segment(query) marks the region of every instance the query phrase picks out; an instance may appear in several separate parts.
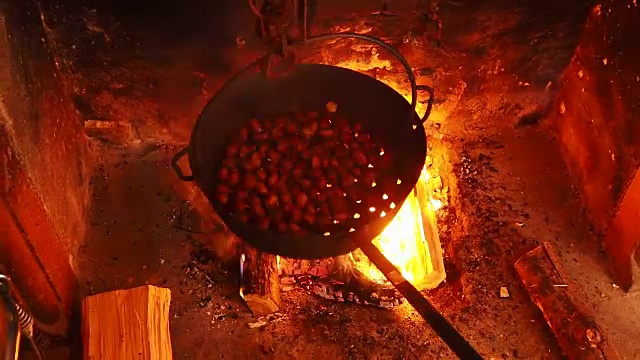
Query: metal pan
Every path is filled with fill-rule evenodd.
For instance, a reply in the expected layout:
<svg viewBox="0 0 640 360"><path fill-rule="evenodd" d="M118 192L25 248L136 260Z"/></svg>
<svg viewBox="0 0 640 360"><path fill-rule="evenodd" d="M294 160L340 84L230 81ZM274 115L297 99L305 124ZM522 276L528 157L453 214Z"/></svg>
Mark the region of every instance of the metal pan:
<svg viewBox="0 0 640 360"><path fill-rule="evenodd" d="M184 153L188 155L192 176L184 176L176 165L176 171L182 180L193 180L208 198L216 211L228 227L239 237L262 251L294 258L324 258L346 254L356 249L358 240L365 239L370 241L380 234L392 219L417 182L425 162L427 142L423 124L429 113L434 96L429 99L429 109L421 120L414 111L415 99L411 105L392 88L366 75L350 70L333 66L314 64L298 64L284 76L268 80L262 73L245 71L224 86L207 104L195 125L188 147L175 156L175 163ZM316 111L321 112L329 101L337 102L341 116L358 121L391 156L393 163L390 173L383 176L389 181L394 181L393 189L395 209L386 209L387 216L355 227L355 232L349 232L347 228L338 228L327 237L325 232L298 234L285 234L261 229L256 226L244 223L226 213L215 197L217 171L223 158L228 139L239 131L252 118L263 118L295 110ZM414 93L422 88L432 93L429 87L417 87L412 80Z"/></svg>
<svg viewBox="0 0 640 360"><path fill-rule="evenodd" d="M314 41L335 38L358 38L378 44L395 55L407 71L412 90L412 100L410 104L392 88L370 77L354 71L333 66L314 64L297 65L284 76L269 80L261 73L244 71L224 86L208 103L197 121L192 133L189 146L175 155L172 164L179 178L185 181L194 181L207 197L228 228L241 239L262 251L291 258L314 259L339 256L360 248L461 359L482 359L470 345L413 285L409 283L384 255L370 242L384 230L415 186L425 163L427 144L423 123L430 113L434 99L433 89L416 85L411 68L399 53L381 40L357 34L344 33L326 35L308 39ZM393 191L397 207L387 210L387 215L362 225L354 232L344 231L334 232L327 236L321 233L300 235L279 233L264 230L242 222L226 213L215 197L217 171L222 161L227 140L243 127L252 117L262 118L295 110L322 111L329 100L336 102L344 118L356 120L371 133L373 138L392 154L393 164L391 172L386 174L397 186ZM427 90L430 96L426 113L422 119L415 112L417 90ZM192 175L184 175L178 165L178 159L188 154Z"/></svg>

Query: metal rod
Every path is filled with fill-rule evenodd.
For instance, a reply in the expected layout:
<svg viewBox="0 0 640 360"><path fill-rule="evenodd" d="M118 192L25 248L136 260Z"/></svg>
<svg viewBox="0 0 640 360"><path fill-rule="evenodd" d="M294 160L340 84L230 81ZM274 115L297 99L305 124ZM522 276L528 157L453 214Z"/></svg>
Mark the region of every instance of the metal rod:
<svg viewBox="0 0 640 360"><path fill-rule="evenodd" d="M373 43L382 47L396 57L407 73L411 88L411 107L415 110L417 102L417 88L416 79L412 69L405 57L396 49L381 39L361 34L344 32L345 33L332 33L313 36L307 39L306 43L317 41L337 39L357 39L367 41ZM295 45L294 43L289 45Z"/></svg>
<svg viewBox="0 0 640 360"><path fill-rule="evenodd" d="M308 38L307 30L308 22L308 0L304 0L304 12L303 23L304 28L303 33L303 42L307 43L306 42Z"/></svg>
<svg viewBox="0 0 640 360"><path fill-rule="evenodd" d="M0 335L3 335L0 339L0 354L2 360L17 360L18 358L19 343L20 339L20 332L18 319L18 315L16 310L15 303L11 295L10 279L0 273Z"/></svg>
<svg viewBox="0 0 640 360"><path fill-rule="evenodd" d="M397 269L380 251L373 243L367 241L357 242L362 251L404 297L447 345L460 359L467 360L479 360L483 359L480 355L470 344L449 322L412 284L407 281Z"/></svg>

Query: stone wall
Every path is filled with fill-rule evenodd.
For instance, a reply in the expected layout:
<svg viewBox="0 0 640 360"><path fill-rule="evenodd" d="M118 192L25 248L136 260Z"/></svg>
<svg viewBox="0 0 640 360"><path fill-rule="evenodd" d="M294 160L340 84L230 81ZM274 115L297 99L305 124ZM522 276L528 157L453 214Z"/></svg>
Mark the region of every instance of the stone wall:
<svg viewBox="0 0 640 360"><path fill-rule="evenodd" d="M594 8L588 20L578 47L572 60L562 77L554 117L555 125L568 167L578 182L588 210L598 231L606 230L639 163L640 147L640 65L640 48L636 44L640 20L640 11L633 0L607 0Z"/></svg>
<svg viewBox="0 0 640 360"><path fill-rule="evenodd" d="M0 192L4 217L0 220L10 224L0 242L2 249L0 260L13 278L23 296L29 300L28 307L51 332L62 333L66 330L66 321L73 310L75 278L69 264L85 237L89 199L88 149L82 121L73 103L56 59L50 48L51 37L39 0L21 0L3 8L3 22L1 42L2 101L0 122L3 145L0 160L3 187ZM37 282L40 277L45 282Z"/></svg>
<svg viewBox="0 0 640 360"><path fill-rule="evenodd" d="M637 44L637 33L640 28L640 10L635 0L606 0L592 10L578 47L570 64L564 72L561 82L553 119L568 168L577 181L587 209L598 232L606 233L605 246L611 258L616 282L626 290L631 287L635 265L632 259L639 240L637 204L631 204L632 199L640 198L640 186L630 186L640 162L640 48Z"/></svg>
<svg viewBox="0 0 640 360"><path fill-rule="evenodd" d="M27 0L18 2L6 10L6 27L11 68L11 88L6 97L6 105L9 117L10 127L16 149L40 193L66 247L70 248L77 247L84 235L86 228L85 214L88 202L88 170L85 161L88 157L87 142L84 132L84 125L69 95L69 89L64 87L64 78L58 68L58 63L50 50L50 37L46 30L46 22L41 18L39 4L37 0Z"/></svg>

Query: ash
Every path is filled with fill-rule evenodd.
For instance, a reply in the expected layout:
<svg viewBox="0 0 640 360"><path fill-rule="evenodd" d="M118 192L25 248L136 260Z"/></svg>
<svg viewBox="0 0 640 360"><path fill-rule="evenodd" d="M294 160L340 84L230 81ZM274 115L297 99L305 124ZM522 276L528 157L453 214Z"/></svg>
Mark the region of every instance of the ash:
<svg viewBox="0 0 640 360"><path fill-rule="evenodd" d="M300 287L324 299L345 303L373 306L383 308L392 308L403 303L405 299L388 283L378 283L370 280L355 270L349 255L320 260L302 260L281 258L279 262L281 283L281 291L288 292Z"/></svg>

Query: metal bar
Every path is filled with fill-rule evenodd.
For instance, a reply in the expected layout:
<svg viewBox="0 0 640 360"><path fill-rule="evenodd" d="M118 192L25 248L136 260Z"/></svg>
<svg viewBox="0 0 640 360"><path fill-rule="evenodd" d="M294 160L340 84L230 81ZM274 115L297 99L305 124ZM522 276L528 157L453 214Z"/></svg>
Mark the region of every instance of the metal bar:
<svg viewBox="0 0 640 360"><path fill-rule="evenodd" d="M480 355L470 344L449 322L412 284L407 281L397 269L380 251L374 244L366 240L358 243L362 251L368 256L371 261L385 276L431 327L436 333L459 358L465 360L470 360L483 359Z"/></svg>
<svg viewBox="0 0 640 360"><path fill-rule="evenodd" d="M17 360L19 351L20 332L18 319L18 315L16 310L15 303L11 295L10 279L0 273L0 346L0 354L2 360Z"/></svg>

